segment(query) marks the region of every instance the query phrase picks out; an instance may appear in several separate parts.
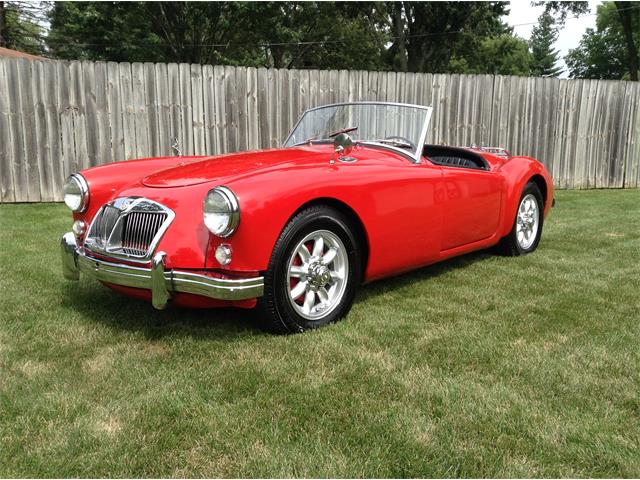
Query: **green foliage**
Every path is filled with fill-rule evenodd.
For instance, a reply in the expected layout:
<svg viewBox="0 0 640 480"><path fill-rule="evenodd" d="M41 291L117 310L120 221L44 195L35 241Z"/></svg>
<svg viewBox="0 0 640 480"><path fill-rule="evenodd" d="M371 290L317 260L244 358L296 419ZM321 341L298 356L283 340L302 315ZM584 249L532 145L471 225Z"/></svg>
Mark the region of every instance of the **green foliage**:
<svg viewBox="0 0 640 480"><path fill-rule="evenodd" d="M625 44L625 38L619 15L613 2L606 2L598 6L597 10L596 29L589 28L583 36L578 47L570 51L565 60L569 68L569 73L572 78L617 79L628 79L630 75L627 59L628 53ZM640 8L632 10L635 21L636 28L634 37L636 44L640 44ZM628 2L628 7L640 7L640 2Z"/></svg>
<svg viewBox="0 0 640 480"><path fill-rule="evenodd" d="M50 45L53 53L60 58L86 58L94 60L182 62L255 66L382 69L380 53L386 40L385 34L374 28L375 7L356 9L330 2L61 2L56 4L51 17ZM285 45L297 42L301 45Z"/></svg>
<svg viewBox="0 0 640 480"><path fill-rule="evenodd" d="M481 73L493 72L526 74L524 67L530 63L522 51L522 42L514 37L501 18L507 11L507 2L297 2L57 2L51 12L50 52L58 58L127 61L156 61L228 64L285 68L355 69L431 72L470 71ZM492 57L498 51L502 58ZM505 59L515 61L508 66Z"/></svg>
<svg viewBox="0 0 640 480"><path fill-rule="evenodd" d="M526 76L530 75L532 58L526 41L518 37L505 34L494 38L486 38L482 40L474 56L452 58L449 70L453 73L478 74L488 73L492 74Z"/></svg>
<svg viewBox="0 0 640 480"><path fill-rule="evenodd" d="M263 334L252 325L249 311L170 309L156 312L148 303L122 296L85 277L76 284L62 279L57 238L71 227L71 216L63 204L0 205L0 478L116 477L242 477L343 477L411 478L418 477L529 478L640 477L640 342L638 280L640 273L639 189L556 192L557 204L545 222L541 245L534 254L510 259L481 251L363 287L347 319L318 331L284 337Z"/></svg>
<svg viewBox="0 0 640 480"><path fill-rule="evenodd" d="M557 66L559 59L559 51L553 48L558 36L558 33L553 16L549 12L544 12L539 18L538 23L533 29L531 38L529 44L532 56L531 74L535 76L552 77L558 77L563 70L561 66Z"/></svg>
<svg viewBox="0 0 640 480"><path fill-rule="evenodd" d="M389 52L394 60L396 69L418 72L426 72L447 73L451 65L459 66L462 62L480 68L475 59L482 51L486 39L510 33L510 29L501 19L507 12L507 2L396 2L391 6L400 11L391 16L396 20L393 28L394 40Z"/></svg>
<svg viewBox="0 0 640 480"><path fill-rule="evenodd" d="M535 1L531 3L536 6L545 6L544 14L553 14L557 16L559 25L564 23L567 17L570 14L577 17L590 11L588 1L558 1L552 0L550 1L545 0L541 1Z"/></svg>
<svg viewBox="0 0 640 480"><path fill-rule="evenodd" d="M45 30L43 26L44 12L48 6L48 2L41 2L38 4L22 1L0 1L0 15L5 23L4 28L0 33L2 40L1 46L35 55L41 55L45 54L45 47L44 36Z"/></svg>

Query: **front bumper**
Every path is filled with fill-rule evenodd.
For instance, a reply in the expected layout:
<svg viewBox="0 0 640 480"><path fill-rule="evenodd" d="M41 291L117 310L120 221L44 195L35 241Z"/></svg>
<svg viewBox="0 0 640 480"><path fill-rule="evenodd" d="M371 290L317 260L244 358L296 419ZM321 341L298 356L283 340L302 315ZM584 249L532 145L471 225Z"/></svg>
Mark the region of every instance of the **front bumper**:
<svg viewBox="0 0 640 480"><path fill-rule="evenodd" d="M106 261L86 256L83 250L78 247L74 234L70 232L63 235L61 242L62 266L64 277L70 280L79 280L81 272L106 283L150 290L152 294L152 305L158 309L165 309L173 293L182 292L227 301L254 299L263 295L264 283L263 277L236 279L215 278L204 275L178 270L166 270L164 259L166 255L163 251L154 255L151 262L151 268L137 267Z"/></svg>

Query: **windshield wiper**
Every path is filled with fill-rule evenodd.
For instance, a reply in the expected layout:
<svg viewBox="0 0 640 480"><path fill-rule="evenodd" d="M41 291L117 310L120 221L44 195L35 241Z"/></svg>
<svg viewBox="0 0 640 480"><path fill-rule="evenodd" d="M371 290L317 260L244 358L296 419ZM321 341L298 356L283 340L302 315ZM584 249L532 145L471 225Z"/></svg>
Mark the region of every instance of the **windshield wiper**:
<svg viewBox="0 0 640 480"><path fill-rule="evenodd" d="M348 127L340 129L339 129L329 134L329 138L332 138L338 135L345 133L349 133L354 131L358 129L358 126L350 126L352 127Z"/></svg>

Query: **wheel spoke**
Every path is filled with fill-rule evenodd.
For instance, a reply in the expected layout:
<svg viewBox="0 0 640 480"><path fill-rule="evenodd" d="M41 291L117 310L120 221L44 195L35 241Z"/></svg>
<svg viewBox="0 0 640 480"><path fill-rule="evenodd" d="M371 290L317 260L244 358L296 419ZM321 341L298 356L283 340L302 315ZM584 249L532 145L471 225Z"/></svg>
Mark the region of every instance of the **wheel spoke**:
<svg viewBox="0 0 640 480"><path fill-rule="evenodd" d="M319 298L322 303L328 303L329 301L329 295L327 291L324 287L322 287L318 289L317 293Z"/></svg>
<svg viewBox="0 0 640 480"><path fill-rule="evenodd" d="M332 247L326 252L322 258L323 264L328 265L333 261L337 254L337 250L336 249Z"/></svg>
<svg viewBox="0 0 640 480"><path fill-rule="evenodd" d="M319 257L323 255L322 254L324 250L324 240L323 238L320 234L319 236L315 238L312 255L315 257Z"/></svg>
<svg viewBox="0 0 640 480"><path fill-rule="evenodd" d="M298 266L294 265L290 267L289 271L289 275L290 277L299 278L303 276L307 273L307 269L303 266Z"/></svg>
<svg viewBox="0 0 640 480"><path fill-rule="evenodd" d="M330 273L333 284L334 283L338 281L343 279L342 275L339 272L335 271L331 271Z"/></svg>
<svg viewBox="0 0 640 480"><path fill-rule="evenodd" d="M307 314L309 314L311 310L315 303L315 295L316 295L314 291L311 290L306 294L303 307L303 311Z"/></svg>
<svg viewBox="0 0 640 480"><path fill-rule="evenodd" d="M297 249L297 253L305 264L309 262L310 256L310 254L305 244L301 244Z"/></svg>
<svg viewBox="0 0 640 480"><path fill-rule="evenodd" d="M298 298L306 291L307 283L306 281L301 281L297 283L297 284L290 292L291 297L294 301Z"/></svg>

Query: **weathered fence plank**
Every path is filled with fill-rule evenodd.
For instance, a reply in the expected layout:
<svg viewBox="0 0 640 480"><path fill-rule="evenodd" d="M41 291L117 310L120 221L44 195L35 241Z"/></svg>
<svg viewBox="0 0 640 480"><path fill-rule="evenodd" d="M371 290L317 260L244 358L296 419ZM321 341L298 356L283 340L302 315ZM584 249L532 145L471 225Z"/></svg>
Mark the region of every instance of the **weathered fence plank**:
<svg viewBox="0 0 640 480"><path fill-rule="evenodd" d="M13 202L17 199L14 193L14 171L15 165L12 154L11 131L12 116L9 104L9 97L8 92L4 93L0 91L0 202ZM0 60L0 84L8 86L8 81L5 72L5 66L7 62Z"/></svg>
<svg viewBox="0 0 640 480"><path fill-rule="evenodd" d="M503 146L513 154L533 155L546 165L560 188L640 187L640 83L594 80L569 80L482 75L459 75L356 71L282 70L262 68L180 64L63 62L31 62L26 60L0 58L0 202L61 200L61 185L68 174L93 165L139 157L174 154L170 147L171 138L176 136L183 154L218 154L241 150L279 146L304 110L323 104L350 101L387 101L432 105L434 110L426 141L439 144ZM375 119L369 119L361 129L372 129ZM385 120L403 122L407 119L393 117Z"/></svg>

